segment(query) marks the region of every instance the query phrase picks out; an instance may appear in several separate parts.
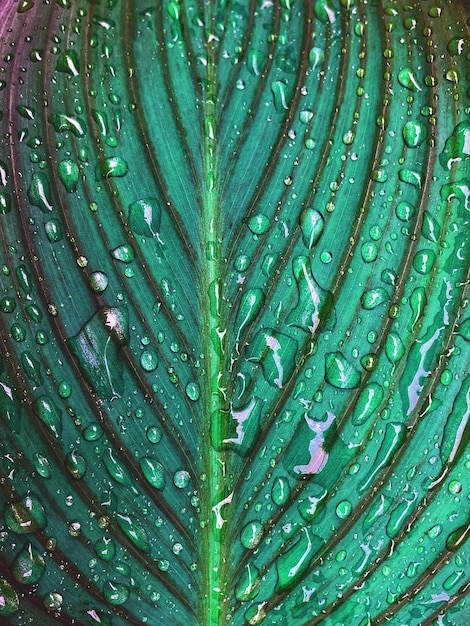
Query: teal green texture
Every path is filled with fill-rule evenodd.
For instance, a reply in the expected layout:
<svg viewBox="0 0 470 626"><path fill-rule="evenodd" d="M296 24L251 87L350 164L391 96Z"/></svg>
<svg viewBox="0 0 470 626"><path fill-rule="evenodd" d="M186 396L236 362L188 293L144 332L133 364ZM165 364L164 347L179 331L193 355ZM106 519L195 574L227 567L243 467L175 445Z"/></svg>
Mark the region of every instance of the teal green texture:
<svg viewBox="0 0 470 626"><path fill-rule="evenodd" d="M469 625L470 415L470 2L459 0L1 0L0 11L0 624L140 626L465 626Z"/></svg>

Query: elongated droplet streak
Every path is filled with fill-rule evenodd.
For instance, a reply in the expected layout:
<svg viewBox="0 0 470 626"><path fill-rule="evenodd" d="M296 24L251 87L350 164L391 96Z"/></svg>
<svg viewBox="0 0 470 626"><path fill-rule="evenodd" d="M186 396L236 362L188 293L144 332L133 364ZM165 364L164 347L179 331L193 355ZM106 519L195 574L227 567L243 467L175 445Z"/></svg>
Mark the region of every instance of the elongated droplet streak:
<svg viewBox="0 0 470 626"><path fill-rule="evenodd" d="M378 451L374 463L374 468L373 470L359 488L359 491L362 491L368 487L382 469L390 463L393 456L404 440L406 430L406 426L401 423L389 423L386 428L384 438Z"/></svg>
<svg viewBox="0 0 470 626"><path fill-rule="evenodd" d="M252 416L254 409L256 405L256 399L252 398L248 405L244 409L236 411L237 410L232 410L231 413L232 419L237 422L236 431L237 436L235 437L224 439L222 443L233 443L238 445L242 444L245 437L244 423Z"/></svg>
<svg viewBox="0 0 470 626"><path fill-rule="evenodd" d="M281 345L277 339L272 336L267 335L266 338L266 342L267 346L271 349L273 353L272 357L274 361L278 374L278 378L274 378L274 383L281 389L283 385L283 368L280 355Z"/></svg>
<svg viewBox="0 0 470 626"><path fill-rule="evenodd" d="M221 508L225 505L231 503L233 496L233 492L224 499L211 508L214 513L216 518L216 528L221 529L226 522L223 518L221 514Z"/></svg>
<svg viewBox="0 0 470 626"><path fill-rule="evenodd" d="M276 566L278 574L278 583L276 587L276 591L281 591L293 585L307 568L313 557L324 542L316 535L310 535L308 528L304 527L301 530L301 535L298 541L286 552L279 557L276 561Z"/></svg>
<svg viewBox="0 0 470 626"><path fill-rule="evenodd" d="M271 329L267 329L257 334L255 338L250 345L248 351L247 360L256 362L262 365L266 380L274 387L281 388L290 377L295 367L296 357L298 346L297 341L286 335L275 331Z"/></svg>
<svg viewBox="0 0 470 626"><path fill-rule="evenodd" d="M424 379L428 377L431 373L431 370L425 369L425 364L426 358L436 342L439 338L441 333L445 328L442 326L434 331L431 337L419 346L419 361L418 366L411 382L407 388L408 407L406 414L408 417L414 409L418 401L420 394L424 387ZM410 362L412 362L412 358L410 358ZM407 380L405 376L403 380Z"/></svg>
<svg viewBox="0 0 470 626"><path fill-rule="evenodd" d="M328 411L327 414L327 420L323 422L315 421L306 414L303 416L311 431L315 433L315 436L310 440L309 447L310 460L307 464L294 466L294 472L298 474L315 474L320 472L324 467L328 459L328 454L323 447L324 439L323 432L328 429L336 417L332 412Z"/></svg>

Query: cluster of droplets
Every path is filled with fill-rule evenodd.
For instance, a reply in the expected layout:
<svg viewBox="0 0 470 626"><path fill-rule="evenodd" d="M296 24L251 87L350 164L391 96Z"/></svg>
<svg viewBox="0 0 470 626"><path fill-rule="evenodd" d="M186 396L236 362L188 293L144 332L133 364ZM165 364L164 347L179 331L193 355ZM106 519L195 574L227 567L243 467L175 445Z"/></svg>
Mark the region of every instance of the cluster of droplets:
<svg viewBox="0 0 470 626"><path fill-rule="evenodd" d="M469 410L469 378L462 372L470 331L463 293L467 270L466 231L470 206L468 100L463 65L469 54L461 23L451 24L452 7L386 6L383 11L349 0L317 0L304 8L289 0L260 3L252 17L241 3L200 12L196 2L173 1L154 7L108 0L88 4L59 0L49 10L30 0L20 0L8 16L31 32L34 19L47 14L49 32L24 38L23 50L4 55L0 88L9 90L14 107L2 111L3 137L0 171L0 216L4 238L0 311L6 357L0 362L0 412L7 435L0 467L5 486L1 540L7 571L0 578L0 617L41 621L39 609L27 599L28 590L38 594L46 612L89 623L149 622L171 611L177 621L194 621L205 600L203 567L213 546L207 529L214 527L224 539L220 586L233 623L322 623L330 613L335 622L377 623L402 607L408 587L420 602L405 619L416 625L432 614L434 604L455 598L456 611L466 608L459 596L465 572L464 457ZM85 612L74 596L76 584L92 607ZM225 480L214 491L207 469ZM207 267L217 274L205 294ZM428 586L424 573L435 566L436 578ZM214 394L221 405L210 414ZM453 112L446 122L444 101Z"/></svg>

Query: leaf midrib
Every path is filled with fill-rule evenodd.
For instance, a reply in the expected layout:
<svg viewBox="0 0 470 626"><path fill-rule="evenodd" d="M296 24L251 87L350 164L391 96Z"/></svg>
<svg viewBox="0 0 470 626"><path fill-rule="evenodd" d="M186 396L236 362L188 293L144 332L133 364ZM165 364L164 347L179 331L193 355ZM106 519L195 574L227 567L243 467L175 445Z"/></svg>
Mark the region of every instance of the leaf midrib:
<svg viewBox="0 0 470 626"><path fill-rule="evenodd" d="M221 220L217 181L218 177L216 151L216 49L212 36L214 21L213 8L209 8L206 77L202 100L203 148L202 215L201 251L200 257L203 264L201 292L202 306L202 343L204 351L205 372L203 393L204 433L202 446L208 484L202 500L205 529L201 560L204 565L203 580L203 613L206 617L206 626L217 626L221 620L220 595L222 587L222 566L223 560L221 536L221 530L216 523L213 507L223 499L224 483L224 463L215 445L223 439L223 401L220 376L224 370L222 365L223 355L220 333L219 284L221 273L220 229Z"/></svg>

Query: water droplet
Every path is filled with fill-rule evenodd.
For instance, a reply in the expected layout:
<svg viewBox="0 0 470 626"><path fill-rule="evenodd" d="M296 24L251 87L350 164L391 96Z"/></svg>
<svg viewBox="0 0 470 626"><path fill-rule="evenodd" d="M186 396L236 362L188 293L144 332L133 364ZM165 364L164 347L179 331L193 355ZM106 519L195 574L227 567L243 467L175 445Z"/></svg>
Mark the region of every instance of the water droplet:
<svg viewBox="0 0 470 626"><path fill-rule="evenodd" d="M86 472L86 461L77 451L73 450L66 455L65 461L65 465L67 469L73 477L78 480L84 476Z"/></svg>
<svg viewBox="0 0 470 626"><path fill-rule="evenodd" d="M55 611L59 610L61 608L63 600L63 596L57 592L50 592L45 595L44 600L44 605L48 610Z"/></svg>
<svg viewBox="0 0 470 626"><path fill-rule="evenodd" d="M383 288L379 287L367 291L362 295L361 300L361 304L364 309L368 310L372 310L390 299L387 293Z"/></svg>
<svg viewBox="0 0 470 626"><path fill-rule="evenodd" d="M136 491L133 485L133 481L129 472L124 464L117 458L113 448L106 448L102 455L103 462L110 476L117 482L127 487L131 487L134 492Z"/></svg>
<svg viewBox="0 0 470 626"><path fill-rule="evenodd" d="M78 362L90 385L94 388L101 398L110 399L116 397L120 397L123 392L123 364L118 351L119 347L126 345L129 339L129 326L127 309L121 307L103 307L83 326L79 333L67 341L68 345Z"/></svg>
<svg viewBox="0 0 470 626"><path fill-rule="evenodd" d="M393 365L401 359L405 352L405 348L401 339L398 334L392 331L387 336L385 348L386 355Z"/></svg>
<svg viewBox="0 0 470 626"><path fill-rule="evenodd" d="M198 384L194 382L191 382L186 385L186 389L185 390L187 395L192 401L196 401L199 400L200 396L200 389Z"/></svg>
<svg viewBox="0 0 470 626"><path fill-rule="evenodd" d="M464 570L459 570L454 572L449 576L447 577L443 584L443 588L447 591L449 591L457 585L458 583L462 578L464 574Z"/></svg>
<svg viewBox="0 0 470 626"><path fill-rule="evenodd" d="M282 80L276 80L271 83L271 90L273 95L273 99L276 111L281 113L289 109L289 100L290 98L288 86L286 82Z"/></svg>
<svg viewBox="0 0 470 626"><path fill-rule="evenodd" d="M386 427L384 437L374 460L372 469L365 478L359 488L359 492L367 488L384 468L389 465L394 455L404 442L406 434L406 425L402 423L389 422Z"/></svg>
<svg viewBox="0 0 470 626"><path fill-rule="evenodd" d="M78 76L79 72L79 67L78 56L75 50L67 50L60 54L57 60L56 69L60 72L66 73L72 76Z"/></svg>
<svg viewBox="0 0 470 626"><path fill-rule="evenodd" d="M111 251L111 256L115 259L124 263L131 263L134 259L134 251L131 245L125 244L117 247Z"/></svg>
<svg viewBox="0 0 470 626"><path fill-rule="evenodd" d="M58 165L58 174L61 181L65 188L69 192L74 192L76 191L79 179L79 167L73 160L69 159L63 159Z"/></svg>
<svg viewBox="0 0 470 626"><path fill-rule="evenodd" d="M461 36L457 36L452 38L447 45L447 49L451 56L457 56L462 55L464 51L467 44L468 40L467 38Z"/></svg>
<svg viewBox="0 0 470 626"><path fill-rule="evenodd" d="M15 558L12 564L11 570L13 575L18 582L25 584L32 584L38 581L44 573L46 565L44 558L29 542Z"/></svg>
<svg viewBox="0 0 470 626"><path fill-rule="evenodd" d="M325 360L325 377L326 381L335 387L341 389L351 389L359 386L361 377L359 372L349 363L341 352L334 352L326 355Z"/></svg>
<svg viewBox="0 0 470 626"><path fill-rule="evenodd" d="M419 84L416 76L412 69L405 67L399 71L398 76L398 80L402 86L412 91L417 92L423 91L422 90Z"/></svg>
<svg viewBox="0 0 470 626"><path fill-rule="evenodd" d="M312 249L318 241L324 229L324 218L316 209L304 209L300 216L300 225L302 233L304 245L309 249Z"/></svg>
<svg viewBox="0 0 470 626"><path fill-rule="evenodd" d="M457 164L470 158L470 122L466 121L462 121L456 126L451 136L446 140L445 147L440 156L440 162L443 168L450 170L454 164Z"/></svg>
<svg viewBox="0 0 470 626"><path fill-rule="evenodd" d="M114 156L102 160L98 162L96 169L96 176L97 180L110 178L111 177L122 177L126 175L128 171L128 167L127 163L123 158L118 156Z"/></svg>
<svg viewBox="0 0 470 626"><path fill-rule="evenodd" d="M51 471L50 465L48 460L45 456L38 452L36 452L34 456L34 462L35 468L38 474L44 478L50 478L52 474Z"/></svg>
<svg viewBox="0 0 470 626"><path fill-rule="evenodd" d="M30 273L24 264L21 264L16 268L15 272L19 285L26 296L30 295L32 289L31 282L31 277Z"/></svg>
<svg viewBox="0 0 470 626"><path fill-rule="evenodd" d="M325 488L317 484L313 483L309 489L309 495L307 495L306 499L301 502L299 509L300 515L306 522L310 522L314 519L319 517L320 513L325 510L322 507L322 502L327 495L327 492Z"/></svg>
<svg viewBox="0 0 470 626"><path fill-rule="evenodd" d="M87 426L83 432L83 435L86 441L96 441L100 439L103 434L103 430L100 424L96 423L92 423L88 426Z"/></svg>
<svg viewBox="0 0 470 626"><path fill-rule="evenodd" d="M124 604L127 600L130 594L129 590L126 586L121 583L111 581L107 581L103 587L103 595L106 601L113 605L120 605Z"/></svg>
<svg viewBox="0 0 470 626"><path fill-rule="evenodd" d="M235 328L237 329L236 342L238 343L243 330L251 324L257 316L264 303L264 295L261 289L254 288L248 290L243 294L236 317Z"/></svg>
<svg viewBox="0 0 470 626"><path fill-rule="evenodd" d="M26 13L29 10L34 7L34 2L31 0L19 0L19 2L17 8L17 13L20 14Z"/></svg>
<svg viewBox="0 0 470 626"><path fill-rule="evenodd" d="M413 266L415 270L419 273L424 275L429 274L434 264L436 257L434 250L430 249L422 249L417 252L414 257L413 262Z"/></svg>
<svg viewBox="0 0 470 626"><path fill-rule="evenodd" d="M312 333L323 330L331 330L335 327L336 319L333 297L331 293L321 288L313 276L309 258L305 256L300 256L293 260L293 270L298 290L298 300L295 307L288 316L286 321L289 326L295 326L307 332Z"/></svg>
<svg viewBox="0 0 470 626"><path fill-rule="evenodd" d="M314 12L317 19L324 24L333 24L336 20L336 15L333 9L330 4L330 0L315 0L314 8Z"/></svg>
<svg viewBox="0 0 470 626"><path fill-rule="evenodd" d="M411 323L411 327L412 331L417 321L422 317L427 302L426 295L424 288L418 286L412 293L410 297L410 304L413 314L413 319Z"/></svg>
<svg viewBox="0 0 470 626"><path fill-rule="evenodd" d="M43 172L34 172L30 185L28 189L28 197L31 204L39 208L44 212L47 213L54 209L50 200L50 187L49 182L46 176Z"/></svg>
<svg viewBox="0 0 470 626"><path fill-rule="evenodd" d="M403 168L399 170L399 179L403 182L407 183L413 186L417 189L421 189L422 185L422 181L421 174L409 168Z"/></svg>
<svg viewBox="0 0 470 626"><path fill-rule="evenodd" d="M312 535L310 530L306 527L302 527L299 540L283 554L276 559L276 566L278 574L278 582L276 587L276 591L281 591L290 587L296 583L307 569L313 557L323 545L323 541L317 535Z"/></svg>
<svg viewBox="0 0 470 626"><path fill-rule="evenodd" d="M146 532L142 523L137 517L118 513L116 516L116 520L121 529L134 544L140 549L145 552L149 552L149 544Z"/></svg>
<svg viewBox="0 0 470 626"><path fill-rule="evenodd" d="M45 223L44 228L49 241L52 243L54 243L61 240L63 236L62 232L62 228L60 223L57 219L53 219Z"/></svg>
<svg viewBox="0 0 470 626"><path fill-rule="evenodd" d="M258 235L264 234L268 230L269 226L269 219L265 216L261 214L257 214L250 218L248 225L249 228L253 234Z"/></svg>
<svg viewBox="0 0 470 626"><path fill-rule="evenodd" d="M374 262L377 258L378 254L378 249L376 243L372 241L367 241L362 245L361 250L361 254L362 258L366 263L370 263Z"/></svg>
<svg viewBox="0 0 470 626"><path fill-rule="evenodd" d="M85 122L81 119L77 117L61 114L55 114L48 118L50 123L52 124L56 132L64 132L69 131L73 133L76 137L80 138L85 135L87 130Z"/></svg>
<svg viewBox="0 0 470 626"><path fill-rule="evenodd" d="M16 302L14 298L6 297L1 300L0 301L0 310L4 313L11 313L15 310L16 306Z"/></svg>
<svg viewBox="0 0 470 626"><path fill-rule="evenodd" d="M262 271L266 277L270 277L277 263L279 258L279 254L266 254L263 259L262 266Z"/></svg>
<svg viewBox="0 0 470 626"><path fill-rule="evenodd" d="M384 393L382 388L377 382L372 382L365 387L361 393L355 405L352 417L352 423L357 426L361 425L371 417L379 406L383 398Z"/></svg>
<svg viewBox="0 0 470 626"><path fill-rule="evenodd" d="M150 457L143 457L139 462L140 467L146 479L150 485L157 489L163 489L165 485L165 473L163 465L155 459Z"/></svg>
<svg viewBox="0 0 470 626"><path fill-rule="evenodd" d="M248 50L246 61L247 68L253 76L257 77L261 75L264 63L265 63L265 55L258 50L252 48Z"/></svg>
<svg viewBox="0 0 470 626"><path fill-rule="evenodd" d="M381 494L378 499L374 500L369 511L364 520L363 525L363 530L365 534L375 523L379 519L387 512L391 505L391 500L383 495Z"/></svg>
<svg viewBox="0 0 470 626"><path fill-rule="evenodd" d="M396 207L395 212L398 218L402 221L408 221L412 219L415 213L415 208L409 203L405 201L401 201Z"/></svg>
<svg viewBox="0 0 470 626"><path fill-rule="evenodd" d="M235 587L235 596L240 601L245 602L254 598L258 593L260 584L259 575L259 570L252 564L248 563L245 567Z"/></svg>
<svg viewBox="0 0 470 626"><path fill-rule="evenodd" d="M427 134L426 127L424 123L420 121L416 120L409 120L405 125L403 129L403 137L406 145L410 148L414 148L418 146L426 140Z"/></svg>
<svg viewBox="0 0 470 626"><path fill-rule="evenodd" d="M247 549L253 550L259 545L262 539L263 535L263 527L261 523L256 520L245 525L242 530L240 535L240 539L243 546Z"/></svg>
<svg viewBox="0 0 470 626"><path fill-rule="evenodd" d="M146 431L147 438L150 443L155 444L161 441L162 435L161 436L161 431L156 427L148 427Z"/></svg>
<svg viewBox="0 0 470 626"><path fill-rule="evenodd" d="M19 599L18 595L12 586L4 579L0 577L0 616L5 617L9 617L14 615L18 611L19 607Z"/></svg>
<svg viewBox="0 0 470 626"><path fill-rule="evenodd" d="M143 369L148 372L152 372L157 368L158 364L158 357L154 351L146 350L141 353L140 359L140 363Z"/></svg>
<svg viewBox="0 0 470 626"><path fill-rule="evenodd" d="M93 547L95 552L99 558L107 562L113 559L116 553L116 549L114 540L109 537L102 537L96 541Z"/></svg>
<svg viewBox="0 0 470 626"><path fill-rule="evenodd" d="M35 415L48 427L55 437L59 437L62 432L62 423L61 412L53 401L47 395L42 395L35 400L32 404L32 408Z"/></svg>
<svg viewBox="0 0 470 626"><path fill-rule="evenodd" d="M173 479L175 486L181 489L185 488L188 486L190 479L190 475L187 471L183 470L178 470L174 475Z"/></svg>
<svg viewBox="0 0 470 626"><path fill-rule="evenodd" d="M109 281L108 277L105 273L100 271L97 271L92 273L89 277L89 283L92 290L96 293L100 293L104 292L108 285Z"/></svg>
<svg viewBox="0 0 470 626"><path fill-rule="evenodd" d="M32 494L27 494L22 500L15 502L6 505L4 511L4 522L9 529L19 534L24 534L33 533L45 527L46 523L46 518L45 511L38 497Z"/></svg>
<svg viewBox="0 0 470 626"><path fill-rule="evenodd" d="M350 515L352 510L352 506L350 502L347 500L342 500L337 506L335 512L336 510L336 515L341 519L346 519Z"/></svg>
<svg viewBox="0 0 470 626"><path fill-rule="evenodd" d="M312 70L314 70L318 67L323 64L324 60L324 50L318 47L313 47L310 51L309 55L309 59L310 65Z"/></svg>
<svg viewBox="0 0 470 626"><path fill-rule="evenodd" d="M250 264L250 259L248 256L244 255L240 255L235 259L234 263L234 267L237 271L241 273L247 270Z"/></svg>
<svg viewBox="0 0 470 626"><path fill-rule="evenodd" d="M289 484L287 479L282 477L277 477L275 480L271 490L271 496L275 504L281 506L285 504L289 498L290 493L290 489Z"/></svg>
<svg viewBox="0 0 470 626"><path fill-rule="evenodd" d="M154 198L145 198L137 201L129 205L129 224L131 228L135 233L144 237L154 237L158 235L160 227L161 217L161 210L160 203Z"/></svg>
<svg viewBox="0 0 470 626"><path fill-rule="evenodd" d="M465 524L453 532L449 535L446 541L446 546L448 550L455 551L462 545L468 537L470 530L470 525Z"/></svg>
<svg viewBox="0 0 470 626"><path fill-rule="evenodd" d="M36 385L42 385L43 379L40 363L35 359L29 351L25 351L21 353L21 362L24 370L29 379Z"/></svg>
<svg viewBox="0 0 470 626"><path fill-rule="evenodd" d="M277 332L271 329L267 329L258 333L250 344L247 353L247 360L256 362L261 364L266 379L273 387L282 388L284 384L290 377L295 367L295 358L297 353L298 347L297 341L286 335Z"/></svg>
<svg viewBox="0 0 470 626"><path fill-rule="evenodd" d="M422 233L425 238L432 242L437 243L440 237L440 225L431 214L426 210L423 216Z"/></svg>
<svg viewBox="0 0 470 626"><path fill-rule="evenodd" d="M308 109L305 109L299 112L299 119L302 124L308 125L311 120L312 120L314 115L313 111L312 111Z"/></svg>
<svg viewBox="0 0 470 626"><path fill-rule="evenodd" d="M5 192L0 192L0 215L4 215L10 212L11 208L11 195Z"/></svg>

